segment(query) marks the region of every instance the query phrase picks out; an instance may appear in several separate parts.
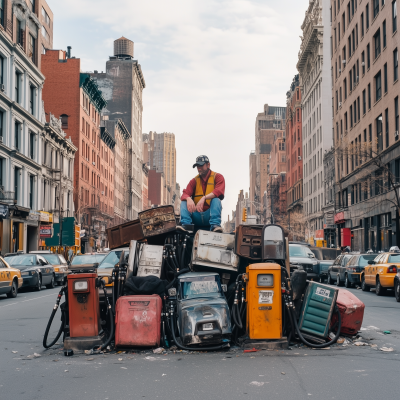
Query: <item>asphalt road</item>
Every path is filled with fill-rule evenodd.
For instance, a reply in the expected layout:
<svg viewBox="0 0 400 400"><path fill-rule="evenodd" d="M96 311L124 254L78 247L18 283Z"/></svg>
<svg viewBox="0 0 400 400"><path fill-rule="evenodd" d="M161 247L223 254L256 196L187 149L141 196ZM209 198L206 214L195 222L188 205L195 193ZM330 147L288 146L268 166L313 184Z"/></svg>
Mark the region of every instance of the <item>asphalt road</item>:
<svg viewBox="0 0 400 400"><path fill-rule="evenodd" d="M338 345L327 350L315 350L303 347L282 351L262 351L255 353L244 353L237 348L226 352L190 354L180 353L162 355L142 354L75 355L71 357L64 357L61 346L45 351L42 346L43 334L58 292L56 288L50 290L20 293L16 299L10 299L0 295L0 399L16 399L20 400L81 399L89 400L150 399L198 400L211 399L259 399L263 398L286 399L346 399L399 398L398 378L400 363L400 305L390 293L384 297L377 297L374 292L364 293L355 289L351 290L367 305L361 334L367 343L378 345L370 346ZM384 346L392 347L394 352L385 352L378 350ZM382 332L388 330L392 333L387 335Z"/></svg>

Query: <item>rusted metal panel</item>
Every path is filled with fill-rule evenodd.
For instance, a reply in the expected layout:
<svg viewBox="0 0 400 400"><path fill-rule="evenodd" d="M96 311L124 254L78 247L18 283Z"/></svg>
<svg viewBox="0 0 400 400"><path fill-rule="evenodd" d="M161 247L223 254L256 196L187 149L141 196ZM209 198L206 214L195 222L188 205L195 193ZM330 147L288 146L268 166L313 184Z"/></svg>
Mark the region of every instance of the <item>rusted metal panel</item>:
<svg viewBox="0 0 400 400"><path fill-rule="evenodd" d="M170 232L176 230L176 220L173 206L169 205L147 210L146 210L138 214L144 237L150 237L161 234Z"/></svg>
<svg viewBox="0 0 400 400"><path fill-rule="evenodd" d="M235 253L239 256L247 258L253 260L262 260L262 233L263 225L239 225L236 230L235 241Z"/></svg>
<svg viewBox="0 0 400 400"><path fill-rule="evenodd" d="M106 232L108 237L109 245L110 249L113 249L124 246L129 246L131 240L143 240L144 238L142 228L139 219L137 219L132 221L119 225L107 229Z"/></svg>
<svg viewBox="0 0 400 400"><path fill-rule="evenodd" d="M235 236L228 234L199 230L195 236L192 254L192 267L196 266L195 270L201 270L200 266L208 267L217 270L227 270L237 272L239 263L239 257L233 252Z"/></svg>

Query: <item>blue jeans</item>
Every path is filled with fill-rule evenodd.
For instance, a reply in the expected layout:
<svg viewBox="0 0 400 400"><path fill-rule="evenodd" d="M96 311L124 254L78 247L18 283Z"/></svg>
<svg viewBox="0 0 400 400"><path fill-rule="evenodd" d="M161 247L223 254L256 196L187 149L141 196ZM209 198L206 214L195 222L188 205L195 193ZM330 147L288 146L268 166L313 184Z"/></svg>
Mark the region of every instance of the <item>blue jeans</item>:
<svg viewBox="0 0 400 400"><path fill-rule="evenodd" d="M221 220L222 206L220 198L215 198L211 200L209 209L201 213L196 211L192 213L189 212L187 208L187 201L182 201L180 206L181 220L181 225L188 225L192 224L200 226L210 226L210 230L216 226L221 226Z"/></svg>

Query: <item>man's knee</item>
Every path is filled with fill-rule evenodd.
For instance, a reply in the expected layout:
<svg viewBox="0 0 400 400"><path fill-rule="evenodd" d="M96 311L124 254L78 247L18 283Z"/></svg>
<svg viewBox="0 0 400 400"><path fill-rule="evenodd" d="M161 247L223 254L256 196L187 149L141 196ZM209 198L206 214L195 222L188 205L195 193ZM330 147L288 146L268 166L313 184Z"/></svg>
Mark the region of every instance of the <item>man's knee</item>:
<svg viewBox="0 0 400 400"><path fill-rule="evenodd" d="M222 204L221 200L218 198L213 198L211 201L210 205L219 206Z"/></svg>

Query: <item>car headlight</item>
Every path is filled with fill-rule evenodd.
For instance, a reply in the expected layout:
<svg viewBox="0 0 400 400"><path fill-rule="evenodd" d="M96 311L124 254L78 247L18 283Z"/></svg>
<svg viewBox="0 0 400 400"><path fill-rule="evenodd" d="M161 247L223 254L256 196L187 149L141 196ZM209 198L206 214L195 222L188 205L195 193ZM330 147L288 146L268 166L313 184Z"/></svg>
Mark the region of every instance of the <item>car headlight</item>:
<svg viewBox="0 0 400 400"><path fill-rule="evenodd" d="M55 272L59 272L60 268L56 267L54 267L54 270Z"/></svg>
<svg viewBox="0 0 400 400"><path fill-rule="evenodd" d="M31 275L35 275L37 273L34 269L33 271L30 271L29 274Z"/></svg>

